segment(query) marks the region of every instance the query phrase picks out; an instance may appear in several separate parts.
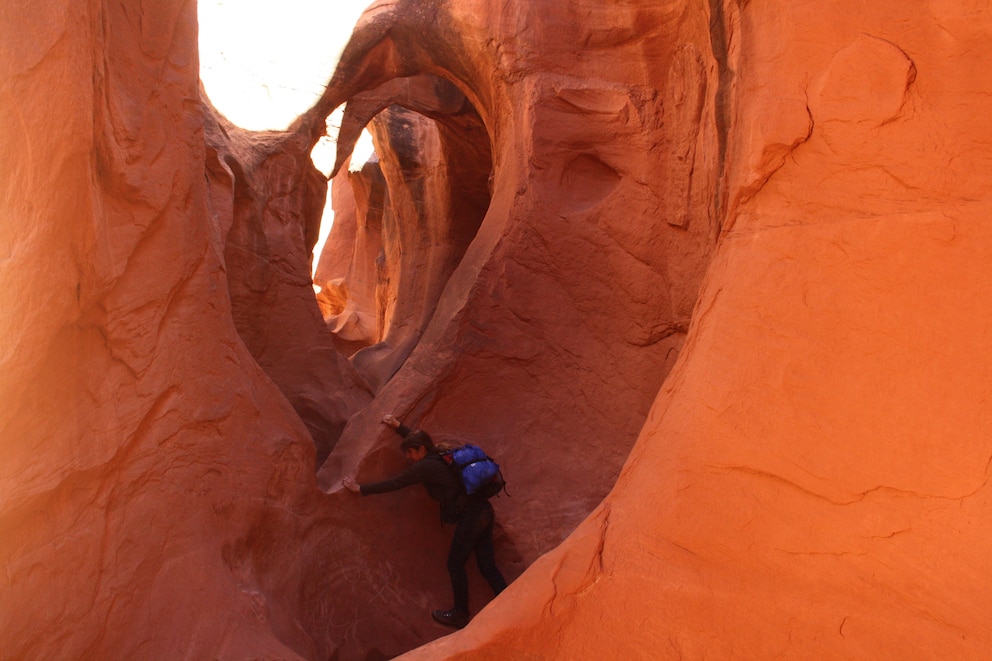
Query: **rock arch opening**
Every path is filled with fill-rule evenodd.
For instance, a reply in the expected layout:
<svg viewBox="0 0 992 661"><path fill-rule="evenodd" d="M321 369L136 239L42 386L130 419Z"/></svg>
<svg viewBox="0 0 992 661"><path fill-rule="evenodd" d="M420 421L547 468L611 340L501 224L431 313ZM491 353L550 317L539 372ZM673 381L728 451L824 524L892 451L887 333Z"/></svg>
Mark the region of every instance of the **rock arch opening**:
<svg viewBox="0 0 992 661"><path fill-rule="evenodd" d="M493 164L490 137L477 110L453 84L440 78L428 75L394 81L371 95L351 101L339 134L338 162L331 187L336 221L316 269L313 282L321 289L317 299L337 346L350 359L375 392L383 386L412 351L431 318L443 290L482 223L490 203ZM359 166L343 167L359 133L366 125L373 136L375 156Z"/></svg>
<svg viewBox="0 0 992 661"><path fill-rule="evenodd" d="M413 204L437 181L446 204L470 209L462 219L446 215L445 232L461 232L459 248L447 254L461 260L433 273L423 266L398 273L391 266L411 257L384 241L352 236L351 244L363 262L364 281L342 270L317 274L338 282L331 317L356 369L370 382L373 401L353 415L328 461L318 471L318 486L333 494L343 477L384 465L392 439L381 433L381 415L390 412L442 436L477 439L502 457L529 491L513 504L517 521L508 523L507 536L528 560L554 545L601 500L611 485L684 341L699 286L716 238L710 206L718 173L703 147L712 142L712 84L699 47L670 34L659 57L632 65L604 54L602 66L573 76L493 45L493 25L440 5L436 12L424 12L417 1L376 2L362 17L317 108L322 113L347 102L340 135L335 186L357 132L370 123L378 141L391 150L353 182L357 206L365 206L369 232L387 233L386 189L411 220L403 224L409 246L423 233L422 208ZM404 276L425 278L433 292L424 319L400 311ZM547 464L566 454L571 459L548 479ZM444 163L429 181L422 169L424 163ZM437 137L428 142L421 124L429 121ZM444 160L435 155L439 144L450 145ZM414 160L405 154L414 143L421 150ZM524 521L551 521L537 530ZM399 126L409 133L389 136ZM617 32L618 48L628 46Z"/></svg>

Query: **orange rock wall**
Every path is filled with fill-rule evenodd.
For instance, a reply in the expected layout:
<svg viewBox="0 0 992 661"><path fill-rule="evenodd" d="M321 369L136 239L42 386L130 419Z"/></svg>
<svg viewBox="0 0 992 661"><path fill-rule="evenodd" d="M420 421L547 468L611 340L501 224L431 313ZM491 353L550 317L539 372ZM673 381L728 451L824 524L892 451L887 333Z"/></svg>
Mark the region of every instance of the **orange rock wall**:
<svg viewBox="0 0 992 661"><path fill-rule="evenodd" d="M268 580L275 565L258 566L272 538L299 537L299 516L312 498L314 446L298 417L241 343L232 320L218 229L207 210L203 124L199 98L195 4L169 1L136 5L96 2L7 3L0 11L0 331L0 603L0 656L11 659L74 658L295 658L295 653L277 639L278 634L305 648L286 626L284 601ZM291 567L280 567L276 583L291 591L300 584Z"/></svg>
<svg viewBox="0 0 992 661"><path fill-rule="evenodd" d="M874 4L835 2L811 4L754 2L726 12L734 84L726 230L705 281L686 347L659 397L618 482L605 502L563 545L540 560L467 630L403 657L407 659L588 658L984 659L992 641L982 605L990 598L990 460L988 383L990 264L988 129L989 12L979 3Z"/></svg>
<svg viewBox="0 0 992 661"><path fill-rule="evenodd" d="M496 52L474 53L469 45L488 29L489 10L444 19L476 36L445 59L462 97L439 93L425 152L402 153L402 139L383 154L396 234L385 250L402 257L385 297L382 338L401 328L420 350L393 380L387 361L372 362L364 372L384 374L380 399L356 416L370 394L324 333L306 277L319 191L305 157L325 118L319 106L287 134L248 134L228 125L198 102L193 8L165 2L142 14L93 2L71 9L59 4L9 8L2 18L8 53L3 70L5 157L5 349L4 453L4 598L3 639L14 656L293 656L316 658L395 654L439 635L423 614L448 595L443 564L424 567L423 557L442 557L447 540L434 532L435 512L416 494L373 503L319 494L311 476L320 455L334 449L320 482L329 490L359 465L367 477L398 468L393 443L377 421L388 410L446 436L476 437L498 454L519 490L499 532L502 563L511 577L566 535L605 494L677 350L713 233L712 221L675 221L697 247L693 277L670 279L664 259L645 265L652 230L625 225L619 214L660 207L660 188L640 182L654 161L623 162L647 146L639 130L659 131L661 98L648 87L599 80L591 92L581 79L565 79L568 103L553 102L558 73L534 86L516 72L514 85L483 85L499 64ZM561 139L541 143L529 121L498 129L513 105L543 105L536 114L542 127L567 131ZM482 239L464 251L490 195L489 164L495 145L501 150L493 188L500 200L486 217ZM551 203L562 184L575 192L574 209L555 215ZM441 165L425 195L415 195L417 169ZM716 172L700 168L698 193L704 210ZM440 251L424 251L410 222L440 239ZM604 115L593 134L580 121L587 110ZM540 159L545 174L531 182L525 159ZM546 226L536 233L526 226L536 204ZM588 266L605 257L610 268L598 274ZM488 135L469 139L484 119ZM53 265L42 279L35 274L38 264ZM474 176L449 184L468 167ZM560 470L558 456L576 457ZM578 180L565 171L576 160Z"/></svg>
<svg viewBox="0 0 992 661"><path fill-rule="evenodd" d="M429 620L430 608L447 605L446 543L432 504L419 491L362 499L338 490L343 475L375 480L401 467L394 439L378 422L389 411L444 437L480 439L503 463L514 497L497 501L497 556L514 584L465 630L409 653L406 658L983 658L992 641L983 608L988 598L988 367L989 234L986 105L989 15L983 3L739 2L381 2L369 7L321 101L285 134L252 134L229 126L199 100L194 6L171 0L141 6L53 1L0 8L0 567L0 642L10 658L383 658L446 634ZM349 318L325 327L306 279L322 187L305 157L331 109L348 100L353 128L374 121L380 169L334 179L343 222L327 252L349 263L323 267L345 312L372 315L373 328L345 338ZM471 241L448 242L449 229L470 227ZM351 362L337 353L373 342ZM457 201L487 208L479 220ZM489 599L476 582L473 608Z"/></svg>

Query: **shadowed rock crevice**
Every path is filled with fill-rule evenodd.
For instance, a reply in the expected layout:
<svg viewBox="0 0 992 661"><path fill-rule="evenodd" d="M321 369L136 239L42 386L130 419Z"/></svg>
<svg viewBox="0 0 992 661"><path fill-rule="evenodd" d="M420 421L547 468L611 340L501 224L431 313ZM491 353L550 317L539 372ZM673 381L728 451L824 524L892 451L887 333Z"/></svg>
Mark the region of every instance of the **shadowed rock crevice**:
<svg viewBox="0 0 992 661"><path fill-rule="evenodd" d="M256 360L278 386L308 428L316 446L318 466L330 452L350 416L370 400L368 386L336 348L322 320L313 293L307 256L316 241L326 192L326 180L311 164L306 137L276 132L255 133L232 126L205 102L208 155L207 173L214 229L224 242L224 261L235 327Z"/></svg>

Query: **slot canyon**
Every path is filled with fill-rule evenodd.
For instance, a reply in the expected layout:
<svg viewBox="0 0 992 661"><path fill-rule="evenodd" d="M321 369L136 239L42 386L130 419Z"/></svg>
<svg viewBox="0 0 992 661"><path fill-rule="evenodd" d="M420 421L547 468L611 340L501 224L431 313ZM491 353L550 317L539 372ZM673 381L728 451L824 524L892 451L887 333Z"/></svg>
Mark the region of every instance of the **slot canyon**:
<svg viewBox="0 0 992 661"><path fill-rule="evenodd" d="M0 659L287 659L313 661L479 659L986 659L992 647L986 608L992 591L992 222L992 127L992 12L985 0L616 0L377 0L361 15L319 99L283 131L242 129L215 109L201 83L195 1L12 0L0 11ZM380 422L388 413L447 442L476 442L500 462L509 493L494 498L496 556L510 586L495 599L470 560L472 622L454 633L431 620L431 609L451 606L445 559L451 533L422 487L364 499L342 488L342 479L381 480L405 466L395 434ZM331 175L316 170L310 153L344 106ZM326 201L335 215L327 242L313 257ZM367 128L376 152L359 163L351 149Z"/></svg>

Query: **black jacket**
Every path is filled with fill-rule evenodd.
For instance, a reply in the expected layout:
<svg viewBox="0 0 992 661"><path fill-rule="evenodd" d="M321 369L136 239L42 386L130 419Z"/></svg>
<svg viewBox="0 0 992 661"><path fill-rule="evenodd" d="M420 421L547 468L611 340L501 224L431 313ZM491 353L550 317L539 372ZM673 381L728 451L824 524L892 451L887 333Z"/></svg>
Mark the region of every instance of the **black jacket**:
<svg viewBox="0 0 992 661"><path fill-rule="evenodd" d="M416 484L423 484L431 498L440 503L440 516L443 523L454 524L470 498L465 491L460 479L441 456L437 454L429 454L424 458L414 463L401 473L391 479L360 485L361 495L370 495L391 492ZM396 432L406 437L409 432L408 428L402 426Z"/></svg>

